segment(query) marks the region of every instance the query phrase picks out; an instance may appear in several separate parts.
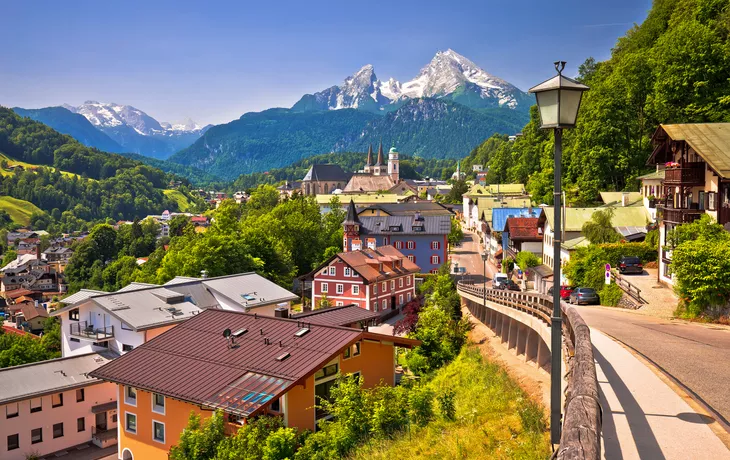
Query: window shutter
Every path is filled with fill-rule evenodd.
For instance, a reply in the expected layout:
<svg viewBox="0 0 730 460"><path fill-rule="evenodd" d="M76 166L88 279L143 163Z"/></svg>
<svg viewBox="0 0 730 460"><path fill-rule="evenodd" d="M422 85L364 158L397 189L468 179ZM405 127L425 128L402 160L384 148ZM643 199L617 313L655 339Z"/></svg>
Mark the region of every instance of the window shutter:
<svg viewBox="0 0 730 460"><path fill-rule="evenodd" d="M709 201L710 197L709 196L711 192L707 193L705 193L704 200L704 208L709 210Z"/></svg>

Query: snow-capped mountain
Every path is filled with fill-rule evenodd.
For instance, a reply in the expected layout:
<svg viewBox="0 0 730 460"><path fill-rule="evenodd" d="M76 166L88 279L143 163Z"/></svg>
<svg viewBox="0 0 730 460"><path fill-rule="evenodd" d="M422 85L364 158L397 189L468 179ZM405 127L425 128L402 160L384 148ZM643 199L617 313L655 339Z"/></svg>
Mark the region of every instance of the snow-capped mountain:
<svg viewBox="0 0 730 460"><path fill-rule="evenodd" d="M402 83L392 78L386 81L377 80L372 65L366 65L353 75L347 78L342 85L332 87L312 95L306 95L291 108L295 110L335 110L345 108L353 108L372 111L390 111L400 106L406 100L426 97L439 98L448 98L473 108L498 107L527 110L531 104L531 97L506 81L490 74L465 57L450 49L444 52L438 51L429 64L422 68L419 74L412 80Z"/></svg>
<svg viewBox="0 0 730 460"><path fill-rule="evenodd" d="M141 135L148 135L163 134L167 131L178 133L190 133L199 132L204 128L188 118L180 123L173 124L165 122L159 122L144 112L132 106L113 103L102 103L95 101L87 101L76 108L65 103L63 107L73 112L81 114L95 126L103 128L114 128L125 124Z"/></svg>

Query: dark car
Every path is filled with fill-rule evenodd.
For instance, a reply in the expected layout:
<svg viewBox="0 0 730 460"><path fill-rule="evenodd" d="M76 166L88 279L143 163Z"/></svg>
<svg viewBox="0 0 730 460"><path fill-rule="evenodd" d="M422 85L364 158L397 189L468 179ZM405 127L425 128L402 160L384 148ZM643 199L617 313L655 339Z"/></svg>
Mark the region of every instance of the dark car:
<svg viewBox="0 0 730 460"><path fill-rule="evenodd" d="M584 288L580 287L573 290L569 297L568 302L571 304L599 304L599 298L595 290L591 288Z"/></svg>
<svg viewBox="0 0 730 460"><path fill-rule="evenodd" d="M564 302L568 300L570 295L576 287L564 285L560 287L560 294L561 298ZM548 295L551 296L553 295L553 287L551 287L548 291Z"/></svg>
<svg viewBox="0 0 730 460"><path fill-rule="evenodd" d="M501 282L497 288L497 289L504 290L516 291L520 292L521 290L519 286L512 280L508 280Z"/></svg>
<svg viewBox="0 0 730 460"><path fill-rule="evenodd" d="M625 256L620 259L619 264L619 271L621 274L630 273L634 273L643 274L643 267L641 262L639 258L634 256Z"/></svg>

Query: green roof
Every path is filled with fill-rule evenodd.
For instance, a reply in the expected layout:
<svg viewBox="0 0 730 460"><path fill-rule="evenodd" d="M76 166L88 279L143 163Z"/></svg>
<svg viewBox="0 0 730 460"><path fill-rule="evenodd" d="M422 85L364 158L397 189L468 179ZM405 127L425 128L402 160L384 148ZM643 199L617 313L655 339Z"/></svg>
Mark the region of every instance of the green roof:
<svg viewBox="0 0 730 460"><path fill-rule="evenodd" d="M613 207L615 212L612 221L613 227L629 226L644 227L650 222L648 211L643 206L639 207L628 206L630 207ZM596 211L605 210L605 207L594 207L590 208L565 208L565 214L564 231L580 232L584 223L590 221L593 213ZM543 213L552 230L555 228L554 223L554 207L544 207Z"/></svg>
<svg viewBox="0 0 730 460"><path fill-rule="evenodd" d="M570 250L574 250L580 247L585 247L590 245L588 239L583 236L580 236L575 238L568 240L561 244L561 247L566 249L570 251Z"/></svg>
<svg viewBox="0 0 730 460"><path fill-rule="evenodd" d="M657 171L637 177L637 180L664 180L665 176L665 171L666 170L662 169Z"/></svg>
<svg viewBox="0 0 730 460"><path fill-rule="evenodd" d="M526 194L524 184L497 184L479 185L478 184L472 186L465 196L491 196L499 194L502 195L522 195Z"/></svg>
<svg viewBox="0 0 730 460"><path fill-rule="evenodd" d="M318 194L316 197L317 204L321 206L329 204L329 203L333 197L337 196L344 207L352 199L356 205L364 204L392 203L396 203L400 200L406 196L393 194L357 194L349 195L341 194L337 195L327 194Z"/></svg>
<svg viewBox="0 0 730 460"><path fill-rule="evenodd" d="M531 206L531 200L528 198L503 198L501 202L494 196L484 196L477 198L477 206L478 212L477 217L481 220L484 213L484 221L491 224L492 220L492 209L497 208L521 208Z"/></svg>
<svg viewBox="0 0 730 460"><path fill-rule="evenodd" d="M600 192L600 195L603 202L608 205L609 204L615 203L620 205L622 201L622 197L624 192ZM642 201L643 197L640 192L628 192L628 204L630 204Z"/></svg>

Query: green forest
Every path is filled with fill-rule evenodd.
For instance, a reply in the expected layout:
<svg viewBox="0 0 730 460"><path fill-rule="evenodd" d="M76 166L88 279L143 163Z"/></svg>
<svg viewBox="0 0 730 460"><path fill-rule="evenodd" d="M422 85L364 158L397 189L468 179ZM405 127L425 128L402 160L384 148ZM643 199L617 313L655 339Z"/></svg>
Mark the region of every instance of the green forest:
<svg viewBox="0 0 730 460"><path fill-rule="evenodd" d="M589 57L580 67L578 79L591 88L584 95L576 128L563 133L563 182L569 203L576 205L596 202L600 191L639 190L636 177L651 170L646 161L652 149L650 137L660 123L730 122L730 11L727 0L656 0L646 20L628 31L617 43L607 61L600 63ZM468 171L473 163L489 165L488 182L524 182L536 202L552 204L553 142L551 130L539 130L539 116L534 106L530 114L530 121L515 142L509 142L506 136L494 135L472 151L461 166ZM547 68L546 74L535 78L536 84L551 75Z"/></svg>

